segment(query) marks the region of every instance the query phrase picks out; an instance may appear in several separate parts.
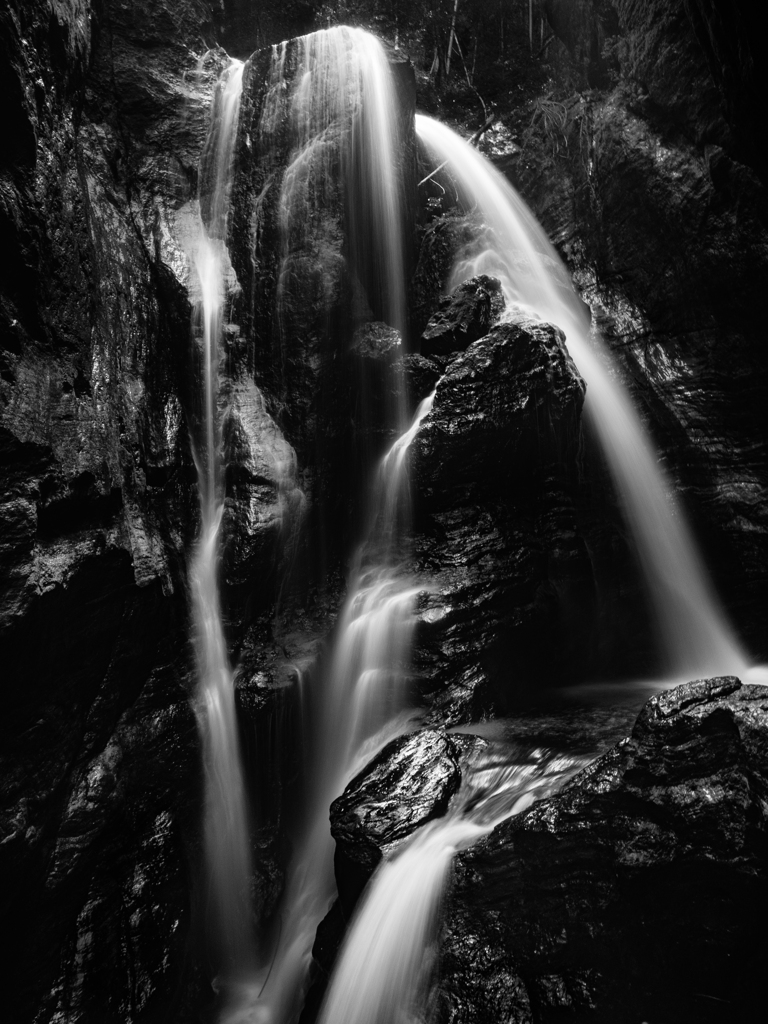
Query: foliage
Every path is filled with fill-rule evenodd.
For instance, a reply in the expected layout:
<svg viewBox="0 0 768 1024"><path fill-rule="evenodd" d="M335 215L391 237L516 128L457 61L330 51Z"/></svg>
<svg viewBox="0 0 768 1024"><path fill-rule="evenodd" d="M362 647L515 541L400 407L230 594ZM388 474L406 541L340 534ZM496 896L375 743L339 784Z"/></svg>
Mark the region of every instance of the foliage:
<svg viewBox="0 0 768 1024"><path fill-rule="evenodd" d="M258 23L262 45L278 41L292 21L297 32L337 24L350 24L368 28L387 41L404 49L415 63L419 72L429 75L440 90L467 85L483 91L479 86L492 86L499 68L512 61L516 66L532 62L540 64L544 55L541 44L549 33L544 20L544 0L324 0L319 4L297 0L225 0L225 6L238 7L251 3L251 19Z"/></svg>

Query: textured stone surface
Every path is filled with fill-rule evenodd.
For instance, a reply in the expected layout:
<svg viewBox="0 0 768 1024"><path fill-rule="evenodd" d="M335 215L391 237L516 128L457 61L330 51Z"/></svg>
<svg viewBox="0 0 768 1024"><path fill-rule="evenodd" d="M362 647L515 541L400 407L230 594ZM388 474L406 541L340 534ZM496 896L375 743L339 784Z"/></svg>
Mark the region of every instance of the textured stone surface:
<svg viewBox="0 0 768 1024"><path fill-rule="evenodd" d="M0 563L0 654L5 712L1 730L3 919L13 942L6 958L6 1011L13 1020L138 1019L179 1009L191 988L186 946L189 933L191 864L197 826L198 754L190 691L184 561L196 521L195 472L189 442L194 387L181 210L195 195L197 159L207 126L211 82L222 62L214 51L198 71L211 11L205 3L63 2L7 4L1 17L4 93L10 98L0 174L0 216L5 256L0 284Z"/></svg>
<svg viewBox="0 0 768 1024"><path fill-rule="evenodd" d="M491 835L457 857L455 887L449 899L442 943L439 1020L485 1021L509 1003L512 1021L605 1021L621 1019L734 1021L752 1019L761 999L751 963L765 954L759 923L768 899L766 860L766 783L768 779L768 698L765 690L728 677L689 683L653 697L643 709L630 736L575 777L560 793L497 827Z"/></svg>
<svg viewBox="0 0 768 1024"><path fill-rule="evenodd" d="M430 318L421 336L421 353L426 356L447 355L453 352L463 351L473 342L489 333L492 325L502 310L504 305L500 282L485 275L462 283L451 294L441 299L438 310Z"/></svg>
<svg viewBox="0 0 768 1024"><path fill-rule="evenodd" d="M567 353L559 330L541 322L517 318L499 325L448 365L437 387L434 403L411 447L411 464L418 509L414 547L417 570L425 584L415 656L420 688L430 695L435 720L473 715L499 701L502 706L536 678L539 683L561 667L547 652L558 650L576 671L588 645L579 633L593 603L591 574L583 543L576 530L573 490L584 387Z"/></svg>
<svg viewBox="0 0 768 1024"><path fill-rule="evenodd" d="M353 908L362 889L382 857L426 822L445 813L450 799L458 788L461 776L454 748L444 735L435 731L424 731L400 738L387 746L346 789L331 806L331 832L336 842L335 869L341 904L347 918Z"/></svg>

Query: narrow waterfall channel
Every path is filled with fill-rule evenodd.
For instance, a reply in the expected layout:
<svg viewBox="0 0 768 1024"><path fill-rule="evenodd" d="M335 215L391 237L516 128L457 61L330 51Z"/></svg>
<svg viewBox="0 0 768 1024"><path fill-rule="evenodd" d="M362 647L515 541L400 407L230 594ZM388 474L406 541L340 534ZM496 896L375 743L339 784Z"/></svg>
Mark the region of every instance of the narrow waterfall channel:
<svg viewBox="0 0 768 1024"><path fill-rule="evenodd" d="M290 1021L301 1007L317 927L335 896L333 869L334 843L329 831L328 810L333 800L342 793L346 784L375 753L406 726L407 673L413 630L415 626L414 602L422 587L402 570L405 544L408 495L405 454L431 404L433 395L422 402L408 431L398 439L380 463L372 496L370 532L357 552L348 587L348 596L339 617L329 663L321 670L316 691L305 695L302 711L312 743L307 768L305 819L289 869L278 949L260 1001L269 1021Z"/></svg>
<svg viewBox="0 0 768 1024"><path fill-rule="evenodd" d="M216 87L209 133L201 164L201 227L193 262L201 294L194 310L202 347L204 444L197 448L201 517L200 535L191 565L190 576L198 665L199 725L202 737L205 778L204 835L208 880L207 915L212 959L219 973L220 989L239 984L253 966L254 953L249 891L251 868L247 803L239 750L232 671L223 630L218 580L219 534L224 507L224 496L217 400L223 305L235 284L226 248L230 180L244 65L234 61L223 73Z"/></svg>
<svg viewBox="0 0 768 1024"><path fill-rule="evenodd" d="M542 319L554 323L564 331L568 348L588 387L585 409L593 422L620 495L637 547L669 677L684 679L698 675L745 674L747 661L733 634L702 563L681 509L669 497L672 491L630 398L607 364L610 355L591 331L589 320L573 288L568 273L547 236L512 186L481 154L448 127L428 117L417 114L417 134L437 164L446 163L445 173L456 181L466 209L476 208L480 222L476 240L459 259L453 271L453 286L481 272L500 278L508 305L522 307Z"/></svg>

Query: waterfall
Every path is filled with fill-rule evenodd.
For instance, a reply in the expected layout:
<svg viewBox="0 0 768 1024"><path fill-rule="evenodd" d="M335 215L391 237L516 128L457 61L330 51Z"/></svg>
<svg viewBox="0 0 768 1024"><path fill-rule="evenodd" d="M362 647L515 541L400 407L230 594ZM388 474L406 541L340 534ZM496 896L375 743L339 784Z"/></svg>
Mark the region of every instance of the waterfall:
<svg viewBox="0 0 768 1024"><path fill-rule="evenodd" d="M432 401L423 402L410 429L406 429L400 358L391 369L400 382L385 430L401 435L381 461L371 491L367 533L356 554L330 654L323 665L301 679L303 782L301 823L295 831L272 955L264 966L251 1009L254 1019L281 1023L295 1020L301 1008L316 930L335 894L332 841L328 818L329 806L373 753L402 729L417 584L402 569L409 528L409 505L405 453ZM406 323L402 190L395 150L400 133L394 84L387 57L378 39L361 30L338 26L274 48L258 134L264 150L287 132L292 146L280 188L278 214L282 251L277 286L277 321L286 346L292 304L303 302L308 283L297 270L295 256L310 253L320 262L337 227L329 213L343 207L350 277L356 284L353 315L359 322L377 318L402 331Z"/></svg>
<svg viewBox="0 0 768 1024"><path fill-rule="evenodd" d="M723 674L745 674L747 661L726 619L703 566L681 509L670 498L673 488L660 466L629 396L610 367L608 350L591 337L589 320L571 284L568 273L542 229L511 185L484 157L449 128L425 116L417 115L417 134L437 164L447 163L447 173L455 180L468 210L474 207L483 223L472 250L460 256L453 274L453 286L480 272L500 278L508 306L519 306L563 329L570 354L588 385L585 409L596 429L635 540L669 675L678 678Z"/></svg>
<svg viewBox="0 0 768 1024"><path fill-rule="evenodd" d="M288 43L273 47L269 83L258 130L266 144L288 124L294 145L281 185L279 216L284 252L278 288L278 320L282 320L286 292L294 283L287 255L313 243L319 254L325 233L332 230L326 217L337 201L339 180L346 199L347 238L353 272L363 285L374 315L401 331L406 323L406 311L403 267L402 186L398 176L395 145L399 136L395 90L389 65L380 41L363 30L341 26L308 34L298 39L297 68L288 57Z"/></svg>
<svg viewBox="0 0 768 1024"><path fill-rule="evenodd" d="M530 760L505 763L492 747L488 758L466 772L466 780L445 817L424 826L391 858L378 867L362 898L345 937L319 1017L319 1024L377 1024L424 1020L433 968L440 904L455 853L470 846L507 817L524 811L534 800L549 795L582 765L577 760L535 751Z"/></svg>
<svg viewBox="0 0 768 1024"><path fill-rule="evenodd" d="M239 758L232 674L224 638L217 580L217 558L224 497L217 412L219 343L223 302L238 289L226 248L230 180L243 66L234 62L221 79L201 168L201 234L195 257L205 373L205 438L198 458L202 524L191 572L200 679L200 719L206 771L205 844L210 876L211 932L227 1001L226 1020L291 1024L301 1011L316 930L335 894L328 807L358 770L407 724L409 665L419 583L407 573L410 508L406 454L435 397L424 399L409 427L405 422L402 365L396 361L398 399L384 428L399 436L379 464L370 492L367 529L355 555L329 654L314 670L299 677L303 737L300 823L291 836L292 851L270 953L256 971L249 895L250 865L247 803ZM353 314L359 323L377 316L401 331L406 322L401 185L396 157L397 109L391 70L379 41L361 30L335 27L274 48L259 126L259 145L268 148L270 137L289 137L291 149L280 186L278 217L282 253L276 288L276 320L285 336L293 304L302 301L305 269L330 275L322 259L339 227L327 213L343 205L350 278L356 283ZM722 617L681 516L666 499L667 486L630 403L592 347L587 321L566 272L542 231L508 184L472 148L437 122L418 117L418 135L439 161L447 161L469 204L475 205L486 225L474 250L463 254L454 271L454 283L480 272L501 277L508 304L522 306L564 328L573 357L589 384L589 408L626 505L656 608L670 671L679 674L741 671L744 661ZM379 875L350 935L322 1017L329 1024L363 1024L382 1018L407 1019L423 1001L430 974L428 956L440 900L453 855L541 793L564 769L517 764L494 774L472 773L449 816L423 829Z"/></svg>
<svg viewBox="0 0 768 1024"><path fill-rule="evenodd" d="M223 629L218 583L219 533L224 509L224 492L217 410L220 341L223 303L236 287L226 247L231 169L244 66L234 61L223 73L216 88L210 129L201 161L201 224L193 258L199 291L195 308L196 333L201 334L204 385L203 406L203 442L197 450L201 519L200 535L189 572L194 619L198 675L198 720L202 737L205 780L204 813L204 840L209 889L207 907L211 955L219 972L218 985L226 990L240 983L253 964L253 942L249 891L251 874L247 802L240 760L233 681Z"/></svg>
<svg viewBox="0 0 768 1024"><path fill-rule="evenodd" d="M317 690L304 695L303 712L305 733L310 737L304 823L289 870L278 948L261 1002L269 1021L290 1021L300 1009L317 926L329 908L335 893L333 870L334 845L329 828L329 806L355 774L391 739L402 731L406 724L408 658L416 620L413 608L417 594L424 588L402 571L402 560L406 538L402 523L407 516L406 452L433 403L434 394L422 402L409 429L394 444L381 461L372 494L369 534L358 550L349 582L348 596L341 612L329 663L319 675Z"/></svg>

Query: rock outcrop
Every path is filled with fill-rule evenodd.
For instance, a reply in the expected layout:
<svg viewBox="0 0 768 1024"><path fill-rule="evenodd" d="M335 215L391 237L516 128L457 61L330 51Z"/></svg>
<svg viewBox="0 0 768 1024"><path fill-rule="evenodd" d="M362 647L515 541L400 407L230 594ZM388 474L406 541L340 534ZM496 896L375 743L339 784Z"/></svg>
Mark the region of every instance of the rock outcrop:
<svg viewBox="0 0 768 1024"><path fill-rule="evenodd" d="M366 883L380 861L420 826L446 812L450 799L458 789L461 777L456 747L439 731L423 731L392 741L347 787L344 793L331 806L331 832L336 842L335 869L342 913L348 919Z"/></svg>
<svg viewBox="0 0 768 1024"><path fill-rule="evenodd" d="M768 162L761 122L768 84L758 70L754 16L747 7L729 8L710 0L638 4L629 0L547 0L545 10L556 39L550 51L555 92L535 99L509 119L521 145L499 163L530 205L567 260L658 446L663 461L676 482L716 582L757 658L766 659L764 628L752 609L766 607L766 448L762 423L768 375L760 298L766 274L766 170ZM593 513L589 510L593 563L607 566L622 541L615 531L603 540ZM584 467L600 488L600 470Z"/></svg>
<svg viewBox="0 0 768 1024"><path fill-rule="evenodd" d="M454 880L445 901L433 1011L439 1021L468 1022L503 1019L521 1024L570 1020L603 1022L620 1019L738 1021L759 1017L761 994L756 965L766 951L760 923L768 901L766 785L768 781L768 699L765 689L725 677L691 682L652 697L640 713L631 734L572 778L559 792L511 818L455 858ZM465 736L442 739L438 750L432 733L420 733L385 750L332 807L332 828L340 845L337 863L340 893L354 875L358 892L377 864L434 814L449 777L457 790L463 762L458 747L447 759L442 750ZM319 929L315 955L327 971L353 907L341 901ZM422 795L409 790L403 806L420 808L420 813L397 815L390 800L403 784L402 753L413 748Z"/></svg>
<svg viewBox="0 0 768 1024"><path fill-rule="evenodd" d="M420 689L430 699L435 720L455 721L493 707L508 708L529 684L552 676L569 659L575 672L589 649L583 629L594 601L592 577L583 542L577 533L573 500L584 386L569 357L560 332L553 326L518 316L496 326L448 364L437 385L434 403L411 446L411 468L417 513L414 547L415 570L424 584L415 657ZM557 636L557 643L550 647L545 637ZM558 655L550 660L547 652L557 649Z"/></svg>
<svg viewBox="0 0 768 1024"><path fill-rule="evenodd" d="M8 943L5 1010L13 1020L98 1019L135 1020L179 1007L194 989L186 956L198 804L198 751L190 691L184 555L194 535L197 501L187 419L195 389L190 354L190 313L179 213L195 197L197 161L207 128L211 89L224 55L206 51L211 12L205 3L37 2L7 4L1 16L5 105L0 200L4 253L0 300L0 564L0 659L3 665L2 783L2 910Z"/></svg>
<svg viewBox="0 0 768 1024"><path fill-rule="evenodd" d="M458 857L441 946L439 1020L464 1022L503 1018L518 1021L661 1019L733 1022L759 1017L760 995L754 966L766 951L760 924L768 899L765 792L768 779L768 699L763 687L743 686L733 677L687 683L650 699L629 737L574 778L560 793L499 826L489 837Z"/></svg>
<svg viewBox="0 0 768 1024"><path fill-rule="evenodd" d="M482 276L465 282L458 286L452 294L441 298L438 309L430 318L421 336L421 353L426 356L444 356L466 349L471 343L488 334L493 322L497 320L505 304L498 279Z"/></svg>

